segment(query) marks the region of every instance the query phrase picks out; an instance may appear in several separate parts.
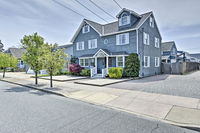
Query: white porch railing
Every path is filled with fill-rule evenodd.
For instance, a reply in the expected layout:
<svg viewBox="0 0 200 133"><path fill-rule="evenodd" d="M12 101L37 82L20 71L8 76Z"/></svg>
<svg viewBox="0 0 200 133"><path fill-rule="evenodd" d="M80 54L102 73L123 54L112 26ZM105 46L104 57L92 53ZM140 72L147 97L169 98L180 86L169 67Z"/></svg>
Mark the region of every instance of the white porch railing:
<svg viewBox="0 0 200 133"><path fill-rule="evenodd" d="M90 69L90 76L91 78L95 76L97 73L97 68L95 67L91 68Z"/></svg>
<svg viewBox="0 0 200 133"><path fill-rule="evenodd" d="M102 78L105 78L108 73L107 70L107 68L103 69L102 70Z"/></svg>

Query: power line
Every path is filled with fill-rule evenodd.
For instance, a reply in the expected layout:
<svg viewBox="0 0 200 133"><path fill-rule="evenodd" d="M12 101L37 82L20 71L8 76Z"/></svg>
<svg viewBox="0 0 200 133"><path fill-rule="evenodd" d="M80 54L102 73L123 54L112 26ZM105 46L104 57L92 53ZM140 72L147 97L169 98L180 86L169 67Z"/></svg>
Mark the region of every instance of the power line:
<svg viewBox="0 0 200 133"><path fill-rule="evenodd" d="M112 0L118 5L119 8L123 9L120 5L116 0Z"/></svg>
<svg viewBox="0 0 200 133"><path fill-rule="evenodd" d="M91 0L89 0L91 3L101 10L109 16L115 19L116 19L114 16L109 13L99 6L94 2Z"/></svg>
<svg viewBox="0 0 200 133"><path fill-rule="evenodd" d="M87 18L85 16L72 9L61 3L55 0L52 0L53 2L65 8L66 9L67 9L85 18Z"/></svg>
<svg viewBox="0 0 200 133"><path fill-rule="evenodd" d="M103 18L91 10L83 4L77 0L75 0L75 1L85 8L98 17L108 23L108 21L107 21Z"/></svg>

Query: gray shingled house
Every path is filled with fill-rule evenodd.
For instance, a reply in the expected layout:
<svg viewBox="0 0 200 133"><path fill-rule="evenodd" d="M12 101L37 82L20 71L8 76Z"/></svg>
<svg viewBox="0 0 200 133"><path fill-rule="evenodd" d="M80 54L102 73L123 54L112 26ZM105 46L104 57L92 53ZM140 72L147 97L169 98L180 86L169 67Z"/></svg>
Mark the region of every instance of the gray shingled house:
<svg viewBox="0 0 200 133"><path fill-rule="evenodd" d="M26 66L23 60L22 59L22 55L27 51L25 49L21 48L9 48L9 49L5 51L5 53L9 53L10 54L18 59L18 67L22 69L25 69Z"/></svg>
<svg viewBox="0 0 200 133"><path fill-rule="evenodd" d="M174 41L169 41L171 42L163 42L161 45L161 50L162 58L162 62L167 63L173 63L177 62L177 50L176 45Z"/></svg>
<svg viewBox="0 0 200 133"><path fill-rule="evenodd" d="M150 76L152 75L159 74L161 71L160 65L161 55L161 50L160 46L162 38L154 16L152 11L144 14L139 14L131 10L123 9L116 15L117 21L110 23L106 24L102 24L85 19L83 20L78 29L74 35L71 41L73 46L73 56L78 58L77 62L83 67L87 69L91 69L92 74L90 75L94 76L101 73L104 77L108 72L108 68L113 67L125 67L125 61L128 55L132 53L137 53L139 57L140 61L140 77Z"/></svg>

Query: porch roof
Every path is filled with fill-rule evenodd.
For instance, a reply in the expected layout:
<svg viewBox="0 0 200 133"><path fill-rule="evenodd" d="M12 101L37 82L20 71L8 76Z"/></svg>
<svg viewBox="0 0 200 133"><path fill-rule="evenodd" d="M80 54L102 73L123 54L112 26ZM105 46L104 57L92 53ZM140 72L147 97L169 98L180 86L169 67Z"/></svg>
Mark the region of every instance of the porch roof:
<svg viewBox="0 0 200 133"><path fill-rule="evenodd" d="M80 58L88 58L86 57L91 58L92 58L100 51L102 51L108 55L106 56L112 56L125 55L123 56L127 55L125 56L130 55L125 51L111 52L109 50L105 49L99 49L98 51L93 54L86 54L79 57Z"/></svg>

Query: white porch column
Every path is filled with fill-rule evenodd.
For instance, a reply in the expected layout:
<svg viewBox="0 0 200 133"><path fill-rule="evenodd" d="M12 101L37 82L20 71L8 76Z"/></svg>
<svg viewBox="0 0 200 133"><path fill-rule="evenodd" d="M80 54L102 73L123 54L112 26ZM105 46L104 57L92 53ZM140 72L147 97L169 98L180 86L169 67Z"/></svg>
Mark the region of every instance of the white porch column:
<svg viewBox="0 0 200 133"><path fill-rule="evenodd" d="M107 61L109 61L109 57L107 55L106 58L106 63L107 75L108 73L109 62Z"/></svg>
<svg viewBox="0 0 200 133"><path fill-rule="evenodd" d="M96 72L95 74L97 74L97 62L97 57L95 57L95 70L96 68L95 72Z"/></svg>
<svg viewBox="0 0 200 133"><path fill-rule="evenodd" d="M123 56L123 67L125 67L125 56Z"/></svg>

